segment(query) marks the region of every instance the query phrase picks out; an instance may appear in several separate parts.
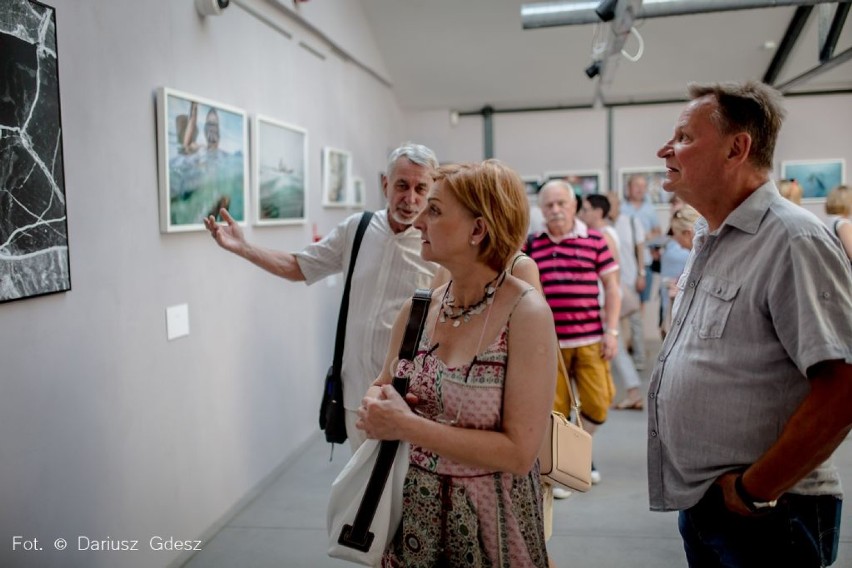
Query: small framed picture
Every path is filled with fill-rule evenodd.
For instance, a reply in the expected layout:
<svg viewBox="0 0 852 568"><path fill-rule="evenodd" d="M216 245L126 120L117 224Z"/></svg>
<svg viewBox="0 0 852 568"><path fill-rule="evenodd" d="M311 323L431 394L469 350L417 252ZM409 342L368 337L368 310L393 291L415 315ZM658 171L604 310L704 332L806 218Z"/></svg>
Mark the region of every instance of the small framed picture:
<svg viewBox="0 0 852 568"><path fill-rule="evenodd" d="M353 177L351 183L351 194L350 205L355 208L364 208L365 198L365 183L363 179L359 177Z"/></svg>
<svg viewBox="0 0 852 568"><path fill-rule="evenodd" d="M255 225L275 225L304 223L306 221L307 164L308 135L305 129L259 115L255 117L252 190L253 196L254 221Z"/></svg>
<svg viewBox="0 0 852 568"><path fill-rule="evenodd" d="M627 199L627 188L628 184L632 178L641 177L645 179L646 185L646 194L651 203L655 205L667 204L670 200L671 194L663 190L662 185L665 179L667 171L665 167L657 166L625 168L619 169L619 173L620 189L619 193L623 199Z"/></svg>
<svg viewBox="0 0 852 568"><path fill-rule="evenodd" d="M575 191L582 195L587 195L603 193L603 172L599 170L578 170L574 171L553 171L544 173L544 182L556 179L561 179L571 184Z"/></svg>
<svg viewBox="0 0 852 568"><path fill-rule="evenodd" d="M212 214L218 218L220 209L225 208L238 223L245 224L249 191L248 144L248 129L246 113L241 109L163 87L158 90L158 124L160 204L160 228L163 233L204 230L203 219Z"/></svg>
<svg viewBox="0 0 852 568"><path fill-rule="evenodd" d="M322 202L324 207L344 207L348 206L351 181L351 154L347 151L329 147L323 148L322 165L323 176L322 183L323 198Z"/></svg>
<svg viewBox="0 0 852 568"><path fill-rule="evenodd" d="M781 163L781 179L795 179L802 188L803 192L802 199L823 199L835 187L844 183L846 178L845 171L845 159L831 159L829 160L809 160L787 161Z"/></svg>

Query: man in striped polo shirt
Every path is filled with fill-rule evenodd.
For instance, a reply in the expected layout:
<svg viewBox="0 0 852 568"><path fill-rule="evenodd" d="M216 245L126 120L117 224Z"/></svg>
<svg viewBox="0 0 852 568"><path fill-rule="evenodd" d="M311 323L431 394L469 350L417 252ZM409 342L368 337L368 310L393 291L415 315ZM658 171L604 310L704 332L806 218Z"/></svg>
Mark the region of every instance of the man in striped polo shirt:
<svg viewBox="0 0 852 568"><path fill-rule="evenodd" d="M618 267L601 233L589 228L576 217L577 199L570 185L563 180L553 180L544 185L539 194L539 203L546 222L546 230L529 241L528 253L535 261L539 269L543 292L552 310L562 354L567 370L576 383L586 429L591 433L605 421L615 393L608 362L617 351L618 323L621 299L618 278ZM601 308L598 299L598 279L604 286L605 308ZM557 385L557 401L561 391L567 393L567 385Z"/></svg>

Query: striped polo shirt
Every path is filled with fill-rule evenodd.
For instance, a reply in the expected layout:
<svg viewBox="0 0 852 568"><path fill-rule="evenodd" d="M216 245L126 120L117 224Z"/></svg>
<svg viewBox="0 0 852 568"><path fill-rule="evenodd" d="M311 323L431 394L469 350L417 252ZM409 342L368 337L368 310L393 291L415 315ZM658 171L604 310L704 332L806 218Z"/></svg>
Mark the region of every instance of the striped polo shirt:
<svg viewBox="0 0 852 568"><path fill-rule="evenodd" d="M544 295L553 312L557 335L562 348L580 347L601 341L604 331L598 294L598 281L600 277L618 268L602 234L588 227L576 218L572 231L560 239L544 232L528 240L526 253L537 262Z"/></svg>

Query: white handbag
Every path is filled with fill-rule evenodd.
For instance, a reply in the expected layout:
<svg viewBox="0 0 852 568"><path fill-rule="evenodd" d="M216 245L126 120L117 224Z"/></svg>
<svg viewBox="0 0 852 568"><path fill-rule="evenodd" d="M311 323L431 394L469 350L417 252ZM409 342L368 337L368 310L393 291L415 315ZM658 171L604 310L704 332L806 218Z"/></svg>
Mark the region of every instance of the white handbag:
<svg viewBox="0 0 852 568"><path fill-rule="evenodd" d="M380 441L371 439L361 445L333 483L327 514L327 525L329 540L329 556L369 566L377 566L387 546L393 538L402 518L402 490L408 468L408 442L402 442L398 445L393 462L367 534L363 535L351 534L381 446ZM342 534L349 540L348 544L341 544L340 539ZM360 542L364 545L353 549L352 541Z"/></svg>
<svg viewBox="0 0 852 568"><path fill-rule="evenodd" d="M360 446L333 483L327 513L327 526L329 541L329 556L369 566L378 565L385 550L395 535L402 518L403 487L409 464L409 442L394 440L381 441L369 439ZM411 311L399 353L399 359L413 361L420 339L431 299L431 290L417 289L412 300ZM407 391L409 377L398 369L392 385L403 397Z"/></svg>

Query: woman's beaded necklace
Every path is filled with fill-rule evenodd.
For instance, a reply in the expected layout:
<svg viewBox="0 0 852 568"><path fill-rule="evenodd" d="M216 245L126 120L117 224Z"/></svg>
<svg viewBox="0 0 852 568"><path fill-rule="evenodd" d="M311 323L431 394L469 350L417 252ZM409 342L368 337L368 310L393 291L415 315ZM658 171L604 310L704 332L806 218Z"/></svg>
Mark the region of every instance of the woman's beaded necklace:
<svg viewBox="0 0 852 568"><path fill-rule="evenodd" d="M472 316L482 313L493 301L494 295L505 279L505 270L499 274L491 281L485 285L485 294L478 302L470 306L464 307L455 307L455 299L451 293L452 281L449 282L447 289L442 299L439 321L443 323L450 319L453 323L453 327L457 327L463 322L469 322Z"/></svg>

